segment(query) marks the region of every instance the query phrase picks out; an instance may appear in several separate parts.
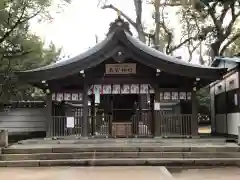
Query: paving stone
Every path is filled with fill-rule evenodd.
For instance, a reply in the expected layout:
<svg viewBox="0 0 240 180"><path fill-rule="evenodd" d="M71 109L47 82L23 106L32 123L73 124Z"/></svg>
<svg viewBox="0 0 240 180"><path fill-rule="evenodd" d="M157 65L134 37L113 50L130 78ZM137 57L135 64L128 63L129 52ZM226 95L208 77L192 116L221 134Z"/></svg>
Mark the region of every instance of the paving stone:
<svg viewBox="0 0 240 180"><path fill-rule="evenodd" d="M139 150L139 148L137 147L122 147L121 151L124 152L138 152Z"/></svg>
<svg viewBox="0 0 240 180"><path fill-rule="evenodd" d="M41 153L50 153L52 152L52 148L10 148L12 147L3 149L3 154L26 154Z"/></svg>
<svg viewBox="0 0 240 180"><path fill-rule="evenodd" d="M95 152L92 154L92 158L94 159L105 158L115 158L116 157L115 153L116 155L116 152ZM121 151L120 153L122 153Z"/></svg>
<svg viewBox="0 0 240 180"><path fill-rule="evenodd" d="M78 160L74 159L70 160L69 159L67 160L43 160L39 161L39 166L87 166L89 164L89 160L77 159Z"/></svg>
<svg viewBox="0 0 240 180"><path fill-rule="evenodd" d="M138 155L139 158L181 158L183 157L182 152L139 152Z"/></svg>
<svg viewBox="0 0 240 180"><path fill-rule="evenodd" d="M161 152L186 152L190 151L190 148L188 147L171 146L165 146L153 147L149 146L151 147L140 147L140 151L143 152L151 152L151 151L155 152L153 151L158 152L156 151Z"/></svg>
<svg viewBox="0 0 240 180"><path fill-rule="evenodd" d="M125 147L99 147L95 148L96 150L96 152L119 152L123 151L123 148Z"/></svg>
<svg viewBox="0 0 240 180"><path fill-rule="evenodd" d="M217 146L213 147L209 146L202 146L204 147L198 146L200 147L191 147L191 152L239 152L240 149L239 147L231 147Z"/></svg>
<svg viewBox="0 0 240 180"><path fill-rule="evenodd" d="M236 159L224 158L219 158L215 159L211 158L204 158L200 159L195 159L194 162L195 165L204 166L231 166L229 165L235 166L239 166L240 164L240 159Z"/></svg>
<svg viewBox="0 0 240 180"><path fill-rule="evenodd" d="M169 158L162 159L156 158L151 158L153 159L148 159L147 162L148 165L163 166L161 165L168 166L190 166L194 164L194 160L188 159L183 159L173 158L169 159L171 158L167 159Z"/></svg>
<svg viewBox="0 0 240 180"><path fill-rule="evenodd" d="M238 152L184 152L183 154L182 152L182 157L185 158L240 158L240 153Z"/></svg>
<svg viewBox="0 0 240 180"><path fill-rule="evenodd" d="M1 156L1 160L4 161L12 161L17 160L15 161L24 160L31 160L38 159L36 154L4 154Z"/></svg>
<svg viewBox="0 0 240 180"><path fill-rule="evenodd" d="M91 161L90 160L90 165L95 166L130 166L145 165L146 160L144 159L95 159Z"/></svg>
<svg viewBox="0 0 240 180"><path fill-rule="evenodd" d="M6 163L4 161L0 161L0 167L6 167Z"/></svg>
<svg viewBox="0 0 240 180"><path fill-rule="evenodd" d="M13 161L0 161L0 165L4 167L27 167L50 166L89 166L87 165L94 166L135 166L139 165L162 166L215 166L240 166L240 159L225 159L217 158L219 159L214 158L196 159L191 159L171 158L109 158L105 159L69 159L47 160L35 160Z"/></svg>
<svg viewBox="0 0 240 180"><path fill-rule="evenodd" d="M5 161L5 166L8 167L38 167L39 165L39 161L37 160L27 160L23 161L24 160L20 161Z"/></svg>
<svg viewBox="0 0 240 180"><path fill-rule="evenodd" d="M138 152L115 152L114 155L115 158L138 158Z"/></svg>

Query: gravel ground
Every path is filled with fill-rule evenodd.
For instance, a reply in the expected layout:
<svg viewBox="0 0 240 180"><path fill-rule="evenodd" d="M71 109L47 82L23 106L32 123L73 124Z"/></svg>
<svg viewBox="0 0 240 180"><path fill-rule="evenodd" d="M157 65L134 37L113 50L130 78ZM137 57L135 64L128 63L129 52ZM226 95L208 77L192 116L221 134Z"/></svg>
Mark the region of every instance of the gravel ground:
<svg viewBox="0 0 240 180"><path fill-rule="evenodd" d="M170 168L170 172L171 172L173 177L177 180L218 180L240 180L240 168L234 167L221 167L223 168L218 168L200 169L189 169L181 170L179 167L179 170L173 169L175 170L171 170Z"/></svg>

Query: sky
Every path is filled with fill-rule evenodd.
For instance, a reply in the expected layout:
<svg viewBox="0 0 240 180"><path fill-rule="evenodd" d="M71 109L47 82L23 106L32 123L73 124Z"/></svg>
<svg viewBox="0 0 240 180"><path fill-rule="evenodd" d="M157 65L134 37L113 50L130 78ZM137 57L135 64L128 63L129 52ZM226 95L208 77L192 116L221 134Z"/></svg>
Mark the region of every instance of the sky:
<svg viewBox="0 0 240 180"><path fill-rule="evenodd" d="M99 41L103 40L106 36L107 31L108 33L109 24L115 20L118 14L112 10L108 9L102 10L98 5L98 0L72 0L71 4L65 7L63 11L59 13L53 13L53 19L51 23L47 22L41 23L33 23L32 27L32 31L39 36L44 40L46 44L52 42L58 47L63 49L62 54L68 56L72 57L80 54L96 44L96 36L98 36ZM108 2L114 5L123 11L135 21L135 11L133 1L127 0L108 0ZM150 27L153 25L152 18L151 18L153 10L152 9L152 5L146 5L146 3L143 7L143 22L145 26ZM179 20L175 15L175 12L169 11L168 13L171 20L170 25L180 25ZM187 59L188 57L184 50L180 49L173 54L176 56L182 56L183 59ZM175 30L175 36L180 36L179 31ZM136 34L133 27L131 27L131 31L132 31L136 37ZM55 12L56 10L53 5L52 11Z"/></svg>

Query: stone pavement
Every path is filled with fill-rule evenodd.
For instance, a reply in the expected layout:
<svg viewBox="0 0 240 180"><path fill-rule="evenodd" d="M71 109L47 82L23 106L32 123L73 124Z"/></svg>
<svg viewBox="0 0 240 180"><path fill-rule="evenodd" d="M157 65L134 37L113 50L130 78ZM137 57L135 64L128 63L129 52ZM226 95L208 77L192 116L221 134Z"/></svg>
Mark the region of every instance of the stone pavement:
<svg viewBox="0 0 240 180"><path fill-rule="evenodd" d="M78 179L85 180L149 180L147 179L156 180L173 180L172 176L168 172L165 167L62 167L58 168L52 167L54 168L0 168L0 179L3 180L10 180L8 179L15 180L67 180L65 179L74 180L80 180Z"/></svg>
<svg viewBox="0 0 240 180"><path fill-rule="evenodd" d="M176 171L176 169L172 171L170 168L170 171L173 177L177 180L240 180L240 168L236 167L223 167L219 168L219 167L217 168L211 168L205 169L207 168L201 169L190 169L180 170ZM181 166L180 168L177 169L181 169Z"/></svg>
<svg viewBox="0 0 240 180"><path fill-rule="evenodd" d="M3 180L60 180L70 179L73 180L96 180L94 179L101 180L149 180L147 179L156 180L205 180L240 180L240 168L234 167L227 167L207 169L193 169L177 170L171 171L172 175L167 171L165 167L52 167L50 168L0 168L0 179Z"/></svg>

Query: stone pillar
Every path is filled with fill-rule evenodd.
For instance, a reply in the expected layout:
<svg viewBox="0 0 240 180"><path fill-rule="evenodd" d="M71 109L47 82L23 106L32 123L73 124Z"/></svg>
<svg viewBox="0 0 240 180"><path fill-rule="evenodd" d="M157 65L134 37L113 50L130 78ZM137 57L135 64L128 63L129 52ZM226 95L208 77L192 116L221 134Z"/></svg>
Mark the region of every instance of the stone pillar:
<svg viewBox="0 0 240 180"><path fill-rule="evenodd" d="M52 94L50 93L46 95L46 136L49 137L53 136L53 128L54 130L53 126L52 111Z"/></svg>
<svg viewBox="0 0 240 180"><path fill-rule="evenodd" d="M7 147L8 145L8 131L6 130L0 130L0 147Z"/></svg>
<svg viewBox="0 0 240 180"><path fill-rule="evenodd" d="M161 136L160 125L161 125L160 121L160 117L159 114L160 116L160 111L158 110L154 110L155 120L154 118L155 122L155 136L158 137L156 136ZM160 103L160 91L158 86L156 86L155 89L155 102L153 103ZM155 107L155 104L154 105Z"/></svg>
<svg viewBox="0 0 240 180"><path fill-rule="evenodd" d="M192 112L191 127L191 133L193 137L199 136L198 135L198 126L197 111L197 104L196 91L192 91L191 102L192 100Z"/></svg>
<svg viewBox="0 0 240 180"><path fill-rule="evenodd" d="M238 127L238 145L240 145L240 124Z"/></svg>
<svg viewBox="0 0 240 180"><path fill-rule="evenodd" d="M82 129L82 136L84 137L88 137L88 128L89 130L88 125L88 84L86 83L84 83L83 99L83 114Z"/></svg>

